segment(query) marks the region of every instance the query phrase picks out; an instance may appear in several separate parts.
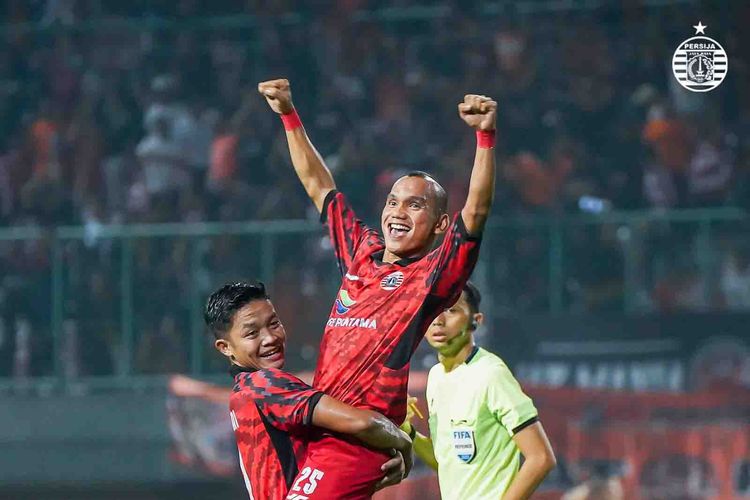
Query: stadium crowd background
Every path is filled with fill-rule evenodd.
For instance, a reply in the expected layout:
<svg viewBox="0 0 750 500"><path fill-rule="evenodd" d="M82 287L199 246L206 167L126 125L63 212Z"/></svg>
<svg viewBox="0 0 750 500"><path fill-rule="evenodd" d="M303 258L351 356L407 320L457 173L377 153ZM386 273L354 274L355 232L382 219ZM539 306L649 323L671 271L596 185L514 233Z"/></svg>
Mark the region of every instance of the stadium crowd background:
<svg viewBox="0 0 750 500"><path fill-rule="evenodd" d="M255 91L257 81L282 75L293 82L295 102L313 140L360 213L376 225L384 191L402 171L417 168L434 172L455 201L463 199L474 138L457 118L455 104L466 92L484 92L500 103L496 216L548 216L621 210L750 206L750 101L747 59L749 6L741 2L716 2L701 20L730 54L730 78L709 95L690 94L675 83L669 66L676 41L693 35L694 10L677 1L644 8L639 2L560 12L525 2L525 12L511 2L465 7L462 2L425 2L419 9L398 1L341 0L336 2L233 1L121 2L54 0L4 2L0 55L0 221L4 227L82 225L90 237L64 247L68 291L64 305L64 329L77 332L78 342L64 353L76 375L115 374L118 357L118 249L112 241L96 237L103 224L298 219L315 218L290 166L282 128ZM735 225L714 231L716 262L710 277L696 266L696 224L639 227L643 259L659 259L659 272L644 280L636 302L640 311L750 309L750 238ZM139 311L135 372L163 373L187 370L186 333L191 284L185 270L191 257L187 240L134 240L135 309ZM1 306L0 376L50 375L50 237L33 240L0 242ZM312 360L322 313L330 307L330 297L320 292L330 261L319 237L279 244L272 286L275 303L297 314L285 314L288 328ZM604 223L570 236L565 285L565 309L581 311L622 310L624 287L621 230ZM505 270L504 311L535 312L549 310L546 233L518 231L496 259ZM202 261L207 289L220 280L248 274L247 254L257 251L257 239L229 235L210 239ZM137 14L140 24L121 21Z"/></svg>

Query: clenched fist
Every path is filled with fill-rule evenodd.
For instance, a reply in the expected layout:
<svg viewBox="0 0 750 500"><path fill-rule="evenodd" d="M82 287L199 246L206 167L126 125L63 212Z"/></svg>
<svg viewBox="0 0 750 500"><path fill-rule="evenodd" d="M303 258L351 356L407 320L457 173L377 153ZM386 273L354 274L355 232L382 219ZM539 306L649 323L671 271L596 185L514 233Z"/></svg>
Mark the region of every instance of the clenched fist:
<svg viewBox="0 0 750 500"><path fill-rule="evenodd" d="M258 90L266 99L269 105L275 113L284 114L291 113L294 108L292 101L290 86L289 81L285 79L277 79L258 83Z"/></svg>
<svg viewBox="0 0 750 500"><path fill-rule="evenodd" d="M483 95L476 95L470 94L464 96L464 102L458 104L458 109L460 117L470 126L476 130L487 131L495 130L496 126L497 107L497 103L490 98Z"/></svg>

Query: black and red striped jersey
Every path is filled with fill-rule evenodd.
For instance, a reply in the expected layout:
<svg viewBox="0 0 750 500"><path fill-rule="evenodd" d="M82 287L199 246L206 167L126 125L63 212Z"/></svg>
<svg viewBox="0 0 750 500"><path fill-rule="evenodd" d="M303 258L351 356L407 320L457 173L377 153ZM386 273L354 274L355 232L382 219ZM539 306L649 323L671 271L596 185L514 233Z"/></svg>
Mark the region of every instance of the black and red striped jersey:
<svg viewBox="0 0 750 500"><path fill-rule="evenodd" d="M421 258L405 259L392 263L382 262L385 248L382 236L358 220L342 193L333 190L326 198L321 216L322 221L327 224L343 280L326 325L321 345L313 386L330 396L350 405L378 411L399 424L405 417L408 374L410 358L433 319L457 300L477 261L481 238L468 234L460 214L456 214L440 246Z"/></svg>
<svg viewBox="0 0 750 500"><path fill-rule="evenodd" d="M243 371L233 364L235 383L230 400L230 415L237 442L242 473L251 500L283 500L298 472L298 465L304 462L305 446L312 420L313 409L323 394L289 373L276 369Z"/></svg>

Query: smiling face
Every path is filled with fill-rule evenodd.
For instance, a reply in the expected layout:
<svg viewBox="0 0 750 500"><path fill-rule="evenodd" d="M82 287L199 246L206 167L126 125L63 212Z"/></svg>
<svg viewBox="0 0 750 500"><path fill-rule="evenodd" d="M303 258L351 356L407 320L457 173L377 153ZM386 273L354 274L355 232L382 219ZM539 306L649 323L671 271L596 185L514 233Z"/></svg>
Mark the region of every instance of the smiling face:
<svg viewBox="0 0 750 500"><path fill-rule="evenodd" d="M427 253L431 248L436 236L446 230L449 222L448 217L438 205L438 189L442 189L434 180L416 176L406 176L399 179L393 186L387 197L381 217L381 227L384 237L387 257L404 258L420 257Z"/></svg>
<svg viewBox="0 0 750 500"><path fill-rule="evenodd" d="M266 299L257 299L249 302L235 312L230 327L223 336L215 341L216 348L236 365L249 369L282 368L285 360L285 352L286 332L276 313L272 303Z"/></svg>

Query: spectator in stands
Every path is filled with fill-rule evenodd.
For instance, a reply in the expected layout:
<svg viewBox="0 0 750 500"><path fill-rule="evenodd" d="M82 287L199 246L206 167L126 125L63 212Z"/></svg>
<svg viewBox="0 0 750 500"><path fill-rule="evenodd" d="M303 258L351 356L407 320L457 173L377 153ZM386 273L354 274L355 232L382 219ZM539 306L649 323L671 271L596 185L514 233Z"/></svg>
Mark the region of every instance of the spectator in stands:
<svg viewBox="0 0 750 500"><path fill-rule="evenodd" d="M689 206L720 206L724 204L730 192L731 182L734 177L734 166L735 155L727 141L716 116L706 116L699 127L699 139L688 166L687 171L687 193Z"/></svg>
<svg viewBox="0 0 750 500"><path fill-rule="evenodd" d="M60 132L60 126L61 116L59 110L53 109L52 104L49 100L45 100L40 103L38 115L29 128L27 148L29 158L31 179L35 180L48 179L59 179L61 175L59 160Z"/></svg>
<svg viewBox="0 0 750 500"><path fill-rule="evenodd" d="M21 143L20 135L16 134L0 140L6 147L0 149L0 223L6 224L11 221L16 206L17 190L15 183L17 174L22 168Z"/></svg>
<svg viewBox="0 0 750 500"><path fill-rule="evenodd" d="M720 277L720 286L726 306L731 310L746 310L750 309L750 248L747 243L734 245L730 250L726 256L722 266Z"/></svg>
<svg viewBox="0 0 750 500"><path fill-rule="evenodd" d="M695 133L682 118L670 111L665 103L657 103L651 107L642 134L643 139L650 151L650 160L647 164L643 182L645 195L652 205L658 207L675 207L686 204L685 174L695 149Z"/></svg>
<svg viewBox="0 0 750 500"><path fill-rule="evenodd" d="M143 170L146 191L149 197L149 203L152 208L154 221L164 221L175 218L178 199L183 191L189 188L191 183L191 177L185 164L184 152L174 137L172 126L173 122L166 116L157 116L151 123L152 128L147 136L138 144L136 152Z"/></svg>
<svg viewBox="0 0 750 500"><path fill-rule="evenodd" d="M100 198L103 190L101 180L103 155L106 147L104 133L98 123L96 109L99 99L98 90L90 89L86 94L82 95L72 117L65 130L64 144L69 151L70 183L72 187L72 198L77 207L81 207Z"/></svg>
<svg viewBox="0 0 750 500"><path fill-rule="evenodd" d="M218 111L208 107L203 106L202 102L196 99L193 104L189 109L189 118L191 122L185 135L185 147L186 164L191 174L194 178L193 185L197 186L203 182L210 163L211 145L214 137L214 133L219 117Z"/></svg>

